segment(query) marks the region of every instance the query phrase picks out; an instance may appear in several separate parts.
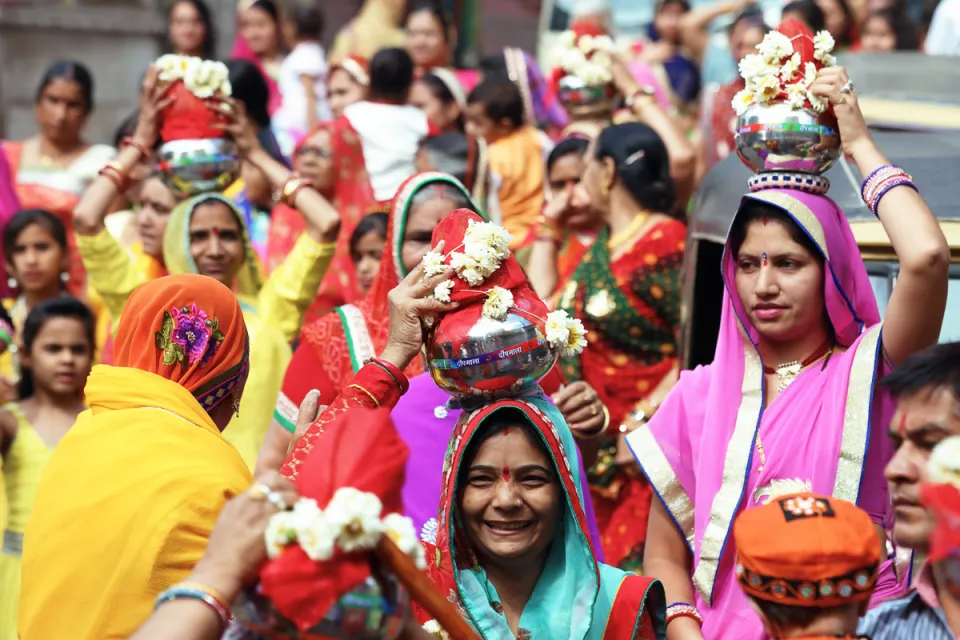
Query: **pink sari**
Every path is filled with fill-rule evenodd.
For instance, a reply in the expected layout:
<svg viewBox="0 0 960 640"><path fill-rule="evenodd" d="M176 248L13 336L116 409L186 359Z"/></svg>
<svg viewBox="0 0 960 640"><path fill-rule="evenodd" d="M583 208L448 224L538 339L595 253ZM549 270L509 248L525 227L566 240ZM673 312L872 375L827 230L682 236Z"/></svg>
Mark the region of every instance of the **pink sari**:
<svg viewBox="0 0 960 640"><path fill-rule="evenodd" d="M692 551L695 601L704 618L703 636L712 640L759 640L765 637L758 615L751 610L735 578L735 554L728 534L738 511L760 505L774 480L791 486L806 483L815 492L855 502L889 532L892 522L883 468L894 452L885 432L894 408L890 397L873 387L886 367L882 352L880 316L867 274L848 223L842 211L830 199L790 190L775 189L747 195L744 199L770 204L790 215L820 249L825 258L825 304L838 341L846 350L829 358L825 365L806 368L780 396L764 409L763 364L756 348L757 337L732 286L736 264L728 243L723 259L723 274L727 289L714 363L682 374L679 382L649 424L626 438L634 455ZM883 563L874 602L889 598L903 592L892 558ZM757 436L761 436L767 462L761 471L756 445Z"/></svg>

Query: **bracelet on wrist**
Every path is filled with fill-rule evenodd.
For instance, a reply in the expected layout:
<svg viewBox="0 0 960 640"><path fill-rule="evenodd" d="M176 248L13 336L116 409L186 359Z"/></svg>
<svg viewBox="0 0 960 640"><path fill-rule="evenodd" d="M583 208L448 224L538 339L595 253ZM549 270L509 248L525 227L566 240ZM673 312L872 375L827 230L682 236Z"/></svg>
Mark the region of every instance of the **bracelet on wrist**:
<svg viewBox="0 0 960 640"><path fill-rule="evenodd" d="M610 422L610 415L606 405L601 404L601 408L604 418L603 423L598 427L592 430L587 431L581 430L571 430L572 433L577 440L591 440L606 435Z"/></svg>
<svg viewBox="0 0 960 640"><path fill-rule="evenodd" d="M403 371L396 366L380 357L367 359L366 363L375 365L387 373L397 385L401 395L405 394L409 387L409 381Z"/></svg>
<svg viewBox="0 0 960 640"><path fill-rule="evenodd" d="M226 630L232 618L229 607L229 603L212 588L196 583L180 583L165 590L157 599L154 609L159 609L162 605L176 600L191 599L202 602L215 612L220 620L222 630Z"/></svg>
<svg viewBox="0 0 960 640"><path fill-rule="evenodd" d="M152 153L142 144L131 137L128 136L123 138L120 144L121 148L132 147L138 151L140 161L146 160L152 156Z"/></svg>
<svg viewBox="0 0 960 640"><path fill-rule="evenodd" d="M129 183L129 177L121 164L113 160L108 162L98 171L98 175L106 177L113 182L119 193L121 193L126 190Z"/></svg>
<svg viewBox="0 0 960 640"><path fill-rule="evenodd" d="M290 207L295 209L295 203L296 197L300 190L311 185L310 181L300 176L297 172L293 172L280 190L280 201Z"/></svg>
<svg viewBox="0 0 960 640"><path fill-rule="evenodd" d="M694 620L702 627L703 621L702 616L699 612L696 607L690 604L682 602L676 602L671 604L667 607L666 624L668 625L673 621L679 618L690 618Z"/></svg>

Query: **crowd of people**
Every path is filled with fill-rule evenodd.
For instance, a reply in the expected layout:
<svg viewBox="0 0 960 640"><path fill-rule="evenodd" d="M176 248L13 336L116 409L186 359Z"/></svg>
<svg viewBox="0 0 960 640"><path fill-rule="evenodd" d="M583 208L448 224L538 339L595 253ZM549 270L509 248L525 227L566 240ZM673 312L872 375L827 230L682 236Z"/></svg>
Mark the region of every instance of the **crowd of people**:
<svg viewBox="0 0 960 640"><path fill-rule="evenodd" d="M353 434L368 427L402 471L380 499L418 531L431 586L478 637L603 639L953 638L960 633L960 455L960 344L937 344L946 305L950 246L910 175L890 163L871 136L842 60L846 51L955 53L954 0L944 0L925 36L902 1L791 0L782 17L830 42L840 66L818 63L805 98L831 106L843 152L864 177L862 195L892 243L900 272L882 318L848 219L827 193L789 183L747 192L733 218L722 257L722 316L713 364L684 372L679 358L687 207L706 172L736 149L736 98L748 87L736 67L772 30L750 1L691 8L685 0L662 0L645 38L601 50L616 33L608 11L586 2L567 35L602 82L586 83L561 61L545 70L530 53L512 47L484 58L476 70L452 69L457 32L440 4L368 0L325 51L322 4L246 0L237 6L237 37L228 60L230 94L205 101L238 155L239 170L222 189L185 196L159 160L164 116L172 100L159 64L145 70L137 111L119 125L112 145L89 143L82 131L95 106L94 74L78 60L53 63L38 80L35 137L2 143L0 186L4 288L0 322L0 529L0 640L67 638L258 638L230 618L231 604L261 578L273 516L316 494L319 454L376 459ZM428 345L432 330L456 317L487 318L493 300L547 322L564 312L587 344L565 349L536 387L501 396L453 399L442 387ZM212 60L216 52L211 12L203 0L173 0L168 11L170 53ZM395 637L468 637L443 624L416 581L400 571L415 600ZM505 244L463 273L474 228ZM731 15L722 56L711 48L712 24ZM957 492L952 517L928 494L952 484Z"/></svg>

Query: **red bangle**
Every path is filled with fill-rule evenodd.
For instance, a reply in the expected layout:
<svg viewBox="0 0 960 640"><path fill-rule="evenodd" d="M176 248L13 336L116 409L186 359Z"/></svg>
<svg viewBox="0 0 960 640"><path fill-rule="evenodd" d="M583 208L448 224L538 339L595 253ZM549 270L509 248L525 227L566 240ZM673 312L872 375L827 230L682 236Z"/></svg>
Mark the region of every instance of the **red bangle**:
<svg viewBox="0 0 960 640"><path fill-rule="evenodd" d="M109 161L98 173L98 175L104 176L111 180L119 192L124 192L129 182L129 178L118 163L114 161Z"/></svg>
<svg viewBox="0 0 960 640"><path fill-rule="evenodd" d="M675 619L685 617L693 619L702 627L703 621L702 616L694 606L684 603L674 603L667 607L666 623L667 625Z"/></svg>
<svg viewBox="0 0 960 640"><path fill-rule="evenodd" d="M380 358L370 358L367 362L375 365L381 368L392 378L399 388L401 395L405 394L409 388L409 382L404 372L394 365Z"/></svg>
<svg viewBox="0 0 960 640"><path fill-rule="evenodd" d="M130 136L122 138L121 143L121 147L126 147L130 146L135 148L138 152L140 156L140 160L146 160L152 155L143 145L136 141Z"/></svg>

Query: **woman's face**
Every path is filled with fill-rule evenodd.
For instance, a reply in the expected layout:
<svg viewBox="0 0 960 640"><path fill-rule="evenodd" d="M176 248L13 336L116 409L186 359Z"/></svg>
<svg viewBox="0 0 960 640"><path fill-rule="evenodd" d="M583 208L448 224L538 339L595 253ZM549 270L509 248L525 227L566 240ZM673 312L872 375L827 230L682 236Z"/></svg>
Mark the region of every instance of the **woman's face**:
<svg viewBox="0 0 960 640"><path fill-rule="evenodd" d="M377 273L384 249L385 239L377 230L366 232L357 242L354 248L352 257L356 268L357 279L364 293L368 291L372 285Z"/></svg>
<svg viewBox="0 0 960 640"><path fill-rule="evenodd" d="M861 35L861 46L863 51L868 52L893 52L896 48L896 35L891 26L882 16L872 16L864 23Z"/></svg>
<svg viewBox="0 0 960 640"><path fill-rule="evenodd" d="M257 7L252 7L241 12L240 17L240 33L252 51L261 58L273 58L279 51L278 35L278 26L269 13Z"/></svg>
<svg viewBox="0 0 960 640"><path fill-rule="evenodd" d="M206 27L199 13L193 4L189 2L177 2L171 10L168 27L168 37L175 53L183 55L201 56L203 52L203 47L206 36Z"/></svg>
<svg viewBox="0 0 960 640"><path fill-rule="evenodd" d="M82 393L92 365L92 347L83 323L79 319L68 317L55 317L46 321L37 334L28 352L24 354L23 365L31 370L37 386L52 394L61 397L78 395Z"/></svg>
<svg viewBox="0 0 960 640"><path fill-rule="evenodd" d="M456 122L462 111L455 101L445 105L434 93L430 86L423 82L419 81L414 83L411 89L409 100L410 104L422 110L429 122L442 132L450 132L457 131Z"/></svg>
<svg viewBox="0 0 960 640"><path fill-rule="evenodd" d="M678 3L670 3L661 8L656 14L654 20L654 26L657 33L661 39L671 43L675 43L679 41L680 35L680 21L685 11L682 5Z"/></svg>
<svg viewBox="0 0 960 640"><path fill-rule="evenodd" d="M457 209L458 205L440 192L438 196L412 206L409 212L401 249L401 261L408 273L419 264L423 257L431 248L433 230L448 214ZM432 189L429 185L426 189Z"/></svg>
<svg viewBox="0 0 960 640"><path fill-rule="evenodd" d="M190 252L199 273L213 278L230 287L244 260L244 247L240 225L234 212L223 202L211 201L197 206L191 218L189 232Z"/></svg>
<svg viewBox="0 0 960 640"><path fill-rule="evenodd" d="M333 173L332 148L330 133L326 130L319 130L302 143L298 148L294 160L294 168L304 177L311 181L315 188L322 193L328 193L332 190L334 179Z"/></svg>
<svg viewBox="0 0 960 640"><path fill-rule="evenodd" d="M88 115L88 106L79 83L72 80L63 78L56 78L45 86L35 106L35 114L41 135L58 145L69 146L77 142Z"/></svg>
<svg viewBox="0 0 960 640"><path fill-rule="evenodd" d="M138 234L142 244L144 253L151 256L163 260L163 241L169 215L178 202L172 192L158 177L149 177L144 182L140 194L140 205L136 219Z"/></svg>
<svg viewBox="0 0 960 640"><path fill-rule="evenodd" d="M547 550L557 531L562 513L562 493L553 465L544 452L534 445L521 427L517 425L500 430L482 443L469 467L462 471L460 510L467 537L473 548L483 560L523 564L535 561Z"/></svg>
<svg viewBox="0 0 960 640"><path fill-rule="evenodd" d="M407 50L415 64L422 68L429 68L435 66L446 66L448 62L448 52L442 25L436 19L430 11L419 11L410 15L406 23L407 43Z"/></svg>
<svg viewBox="0 0 960 640"><path fill-rule="evenodd" d="M772 341L784 342L796 340L817 330L824 321L824 266L820 260L792 238L786 224L778 220L763 219L749 223L745 239L737 256L735 281L737 293L750 322L765 339Z"/></svg>
<svg viewBox="0 0 960 640"><path fill-rule="evenodd" d="M336 68L330 73L328 89L328 99L331 110L334 117L340 117L346 107L364 99L366 92L365 87L354 80L349 73L341 68Z"/></svg>
<svg viewBox="0 0 960 640"><path fill-rule="evenodd" d="M838 0L816 0L817 4L821 9L824 15L826 29L837 41L841 41L841 39L846 37L849 27L846 15L843 10L842 6Z"/></svg>
<svg viewBox="0 0 960 640"><path fill-rule="evenodd" d="M756 53L756 48L763 40L765 33L761 27L753 24L747 24L745 25L738 25L731 34L730 39L731 49L737 62L741 61L747 54Z"/></svg>
<svg viewBox="0 0 960 640"><path fill-rule="evenodd" d="M583 157L575 153L570 153L557 159L550 169L548 177L552 198L567 190L572 190L569 206L569 212L564 219L565 226L577 230L586 229L594 227L597 220L597 216L593 208L588 194L581 181L585 170L585 163Z"/></svg>
<svg viewBox="0 0 960 640"><path fill-rule="evenodd" d="M66 251L46 228L40 224L29 224L17 237L12 254L7 256L8 270L13 278L15 278L21 291L25 293L42 293L57 289L60 285L62 273L66 272L68 264Z"/></svg>

